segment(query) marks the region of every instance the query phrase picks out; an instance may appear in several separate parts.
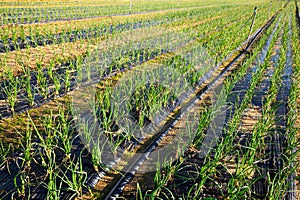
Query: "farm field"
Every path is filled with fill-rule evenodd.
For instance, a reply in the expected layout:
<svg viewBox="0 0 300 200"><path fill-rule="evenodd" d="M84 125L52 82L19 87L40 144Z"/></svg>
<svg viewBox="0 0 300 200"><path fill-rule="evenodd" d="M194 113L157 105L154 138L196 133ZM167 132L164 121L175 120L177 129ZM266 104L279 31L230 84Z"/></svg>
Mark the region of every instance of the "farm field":
<svg viewBox="0 0 300 200"><path fill-rule="evenodd" d="M300 13L298 0L156 0L152 1L140 0L56 0L52 1L36 0L13 1L0 0L0 199L145 199L300 199L300 130Z"/></svg>

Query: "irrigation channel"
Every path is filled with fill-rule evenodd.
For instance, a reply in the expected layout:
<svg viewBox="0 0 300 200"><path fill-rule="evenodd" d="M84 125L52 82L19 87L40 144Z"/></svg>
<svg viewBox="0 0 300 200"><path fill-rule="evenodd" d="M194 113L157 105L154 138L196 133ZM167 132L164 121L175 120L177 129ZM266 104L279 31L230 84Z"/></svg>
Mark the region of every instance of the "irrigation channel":
<svg viewBox="0 0 300 200"><path fill-rule="evenodd" d="M276 179L276 173L280 172L283 166L281 155L288 142L285 135L288 109L286 102L288 98L291 85L292 67L292 51L289 43L291 39L291 33L281 35L285 26L291 26L292 16L286 21L282 19L280 10L235 51L230 54L222 63L206 73L204 77L210 78L198 80L198 86L192 94L188 94L181 103L172 108L169 116L149 140L141 142L134 139L122 144L124 149L136 149L142 153L132 157L128 164L124 164L125 174L116 174L103 169L95 170L90 153L86 150L82 151L85 147L79 137L75 137L72 141L74 147L71 151L71 160L83 162L81 171L86 174L86 186L103 191L101 198L106 199L114 199L120 196L130 195L137 190L135 183L148 180L149 173L144 173L139 170L147 168L152 153L155 149L160 148L172 140L178 132L183 129L182 125L189 121L190 116L198 116L208 111L215 92L221 90L224 82L233 81L228 90L223 91L226 95L224 101L220 101L214 111L207 115L215 118L216 125L213 129L221 134L215 142L218 143L222 140L229 140L231 144L237 144L234 150L240 155L249 148L259 148L250 142L260 135L252 134L258 132L257 127L253 126L254 122L262 125L266 119L265 113L261 113L265 106L274 105L273 99L277 104L276 119L269 123L274 125L270 131L268 136L264 138L264 147L261 152L262 160L253 164L257 167L255 171L250 170L248 176L256 180L252 186L252 195L256 198L265 198L270 189L266 178ZM195 152L191 147L185 154L187 158L181 164L178 171L180 175L171 181L167 180L164 185L168 186L168 190L164 190L164 194L171 193L177 197L190 191L186 188L192 188L194 193L200 197L213 196L217 198L231 189L226 186L232 184L228 169L239 171L233 167L241 161L234 155L223 158L218 158L218 151L200 152ZM24 177L19 173L23 160L17 158L10 161L0 169L0 191L6 191L0 194L0 199L8 199L17 194L17 190L23 189L26 197L30 195L30 199L45 199L48 191L41 183L47 171L38 164L44 161L36 160L30 164L30 172L30 177ZM102 71L103 77L101 81L117 76L126 70L130 70L133 66L170 53L170 49L161 48L149 53L146 48L139 52L133 51L128 54L132 59L128 68L123 67L122 71L113 71L117 67L112 65L108 71ZM197 171L196 166L207 165L205 156L201 157L200 153L205 154L210 153L209 157L214 158L209 167L217 169L218 178L206 181L205 186L194 187L195 181L199 180L199 174L188 174L192 171ZM238 126L234 121L242 119L243 128L236 136L225 134L224 127L230 130ZM75 198L79 193L63 190L60 194L61 199ZM71 170L63 166L59 166L61 172L65 172L62 176L70 177L74 175ZM84 77L83 86L96 84L91 77ZM17 187L25 179L36 180L24 188ZM286 191L292 191L294 187L294 181L290 175L289 185ZM279 49L280 45L286 44L288 51L283 53ZM294 192L287 192L287 199L295 199ZM76 82L70 81L68 91L76 87ZM61 152L56 150L58 164L64 158L59 156ZM118 160L111 165L117 165L122 162L122 151ZM175 47L178 48L192 41L182 41ZM2 110L1 114L6 118L12 115L4 112L7 108ZM226 160L225 167L217 165L222 159ZM199 145L208 138L196 138ZM174 155L170 155L169 159L176 163L181 161L171 159ZM212 116L213 112L219 112L219 116ZM209 130L203 130L204 135L208 135ZM278 79L283 83L277 88ZM141 191L145 192L147 188L140 187ZM180 189L172 186L181 184ZM70 64L76 68L76 62ZM66 69L62 68L62 73L66 73ZM17 151L15 157L21 156ZM150 176L154 176L154 172L150 172ZM60 183L63 189L65 183ZM224 147L219 151L226 151ZM83 191L88 193L87 187ZM273 54L267 53L270 49ZM220 119L224 117L225 123ZM149 182L149 187L154 184ZM76 70L71 73L77 74ZM2 99L8 98L3 95ZM122 194L123 189L127 192ZM98 72L89 75L99 74ZM249 68L247 64L251 64Z"/></svg>

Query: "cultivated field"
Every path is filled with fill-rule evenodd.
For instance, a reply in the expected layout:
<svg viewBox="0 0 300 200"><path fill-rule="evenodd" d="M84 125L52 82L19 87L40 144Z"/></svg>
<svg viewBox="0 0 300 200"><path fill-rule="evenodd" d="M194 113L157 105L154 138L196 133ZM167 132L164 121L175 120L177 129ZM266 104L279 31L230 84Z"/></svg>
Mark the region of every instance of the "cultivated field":
<svg viewBox="0 0 300 200"><path fill-rule="evenodd" d="M183 199L300 199L300 130L300 13L298 0L151 0L56 0L52 1L36 0L13 1L9 0L0 0L0 199Z"/></svg>

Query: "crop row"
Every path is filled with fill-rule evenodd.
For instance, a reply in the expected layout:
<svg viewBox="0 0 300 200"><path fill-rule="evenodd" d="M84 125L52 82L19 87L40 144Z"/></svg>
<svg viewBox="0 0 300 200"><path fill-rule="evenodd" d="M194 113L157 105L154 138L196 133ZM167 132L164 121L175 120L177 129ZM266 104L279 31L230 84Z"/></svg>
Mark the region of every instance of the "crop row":
<svg viewBox="0 0 300 200"><path fill-rule="evenodd" d="M12 70L14 74L18 71L22 72L24 67L28 66L32 69L36 69L36 67L40 62L43 66L43 68L49 67L51 64L55 63L55 65L62 65L59 63L67 62L71 62L68 60L76 60L77 56L81 57L85 55L86 49L85 47L91 47L100 40L98 38L94 39L89 39L86 41L81 40L74 43L74 46L71 42L69 47L65 42L60 45L55 45L45 46L45 48L27 48L23 50L12 53L5 53L1 59L1 63L6 66L4 70L8 69ZM216 35L218 30L220 37L226 37L222 33L223 28L219 26L214 22L215 26L207 26L212 23L209 20L200 24L193 28L190 35L195 39L200 38L202 43L206 43L206 40L203 41L203 37L199 31L209 35ZM242 25L246 20L245 18L240 20L233 23L226 23L227 21L232 19L230 17L226 18L216 19L212 21L220 21L222 25L227 26L228 30L234 24L240 24L242 29L248 29L249 23L248 19L248 25ZM260 13L256 22L257 26L265 20ZM234 43L229 43L231 48L228 51L228 52L234 48ZM210 55L215 56L219 56L212 52ZM215 33L211 34L211 33L216 26ZM221 45L227 46L226 43ZM214 45L213 43L208 45ZM225 51L223 54L226 55ZM200 33L200 37L198 36ZM221 47L219 50L221 51Z"/></svg>
<svg viewBox="0 0 300 200"><path fill-rule="evenodd" d="M147 61L148 59L152 59L158 55L164 53L163 49L158 50L148 47L148 49L134 49L128 52L124 52L125 47L123 46L118 49L116 47L113 56L108 52L104 52L100 55L93 54L90 58L86 58L83 60L78 59L69 63L65 63L59 66L51 65L49 68L43 69L41 65L37 65L37 71L31 71L26 65L23 70L24 74L16 76L10 71L4 75L4 80L2 83L2 87L1 100L7 100L9 107L6 106L2 107L1 117L5 117L9 116L15 112L18 112L42 102L43 101L51 99L60 94L64 94L73 89L79 84L81 85L85 82L96 81L113 73L127 69L128 69L139 63ZM152 42L152 44L156 44L156 40L149 40L146 42ZM123 62L124 57L129 58ZM92 67L97 62L97 67ZM97 57L98 61L93 60ZM104 60L100 60L101 57Z"/></svg>
<svg viewBox="0 0 300 200"><path fill-rule="evenodd" d="M206 157L200 158L201 143L206 141L203 134L209 124L212 112L204 112L200 122L206 122L207 125L199 124L198 143L194 143L192 148L181 158L177 161L172 163L166 163L163 171L157 170L153 180L153 188L142 191L143 186L139 183L137 194L139 199L148 198L159 195L160 198L168 197L179 198L217 198L221 197L236 198L281 198L289 193L290 185L295 179L290 179L296 167L294 163L296 154L294 150L297 144L294 130L285 116L295 116L287 113L286 106L281 100L287 100L290 93L295 95L295 88L291 87L291 72L291 61L292 51L290 47L291 43L291 32L286 31L291 27L291 16L288 21L271 31L276 35L271 34L270 39L265 44L271 48L259 48L255 50L251 59L242 65L241 69L225 82L226 93L229 97L230 110L225 110L231 116L225 126L222 136L217 145L213 147ZM250 114L251 108L248 107L252 104L256 104L255 108L262 114L256 113L253 120L257 120L250 130L248 126L249 122L243 121L245 114ZM263 50L252 68L248 66L256 59L259 49ZM293 52L293 58L296 58L297 47ZM278 50L281 41L284 50ZM263 96L263 102L254 100ZM222 110L217 110L216 114L221 115ZM282 31L284 31L283 37L279 38ZM274 57L273 51L277 52ZM274 130L273 124L277 125Z"/></svg>
<svg viewBox="0 0 300 200"><path fill-rule="evenodd" d="M72 66L67 70L58 70L59 73L56 72L54 62L50 63L50 67L45 70L40 63L36 63L37 70L32 71L30 67L22 64L22 70L25 74L26 80L21 81L22 75L15 77L12 71L7 71L4 75L5 84L3 85L2 98L4 100L6 99L9 105L2 108L3 111L2 116L8 116L15 111L15 105L19 104L24 106L16 106L21 108L16 110L23 110L27 107L33 105L41 100L44 100L56 94L56 95L62 93L62 91L69 91L72 84L73 89L78 78L72 76L73 73L69 73L69 69L70 70L76 73L83 70L79 63L75 64L71 60ZM233 49L239 41L234 43L230 42L230 46L228 43L221 43L218 45L223 45ZM89 67L84 70L88 70L86 74L92 74L96 75L100 74L100 78L102 73L96 70L91 72ZM178 36L177 39L177 44L184 43L184 40L192 40L187 38ZM102 68L110 64L104 63L97 63L98 67ZM240 29L236 28L229 31L234 35ZM114 50L117 55L120 50L114 49ZM83 60L85 57L80 57L76 60ZM150 42L145 40L143 45ZM246 35L240 39L241 40L246 37ZM169 43L169 48L171 48L171 43ZM226 27L225 29L230 29L230 27ZM120 55L123 55L122 50L121 51ZM98 57L98 55L94 54L92 55ZM123 45L122 49L126 49ZM106 55L106 59L110 56ZM52 86L52 89L47 89ZM214 34L220 34L219 32ZM114 56L118 58L118 55ZM19 103L16 102L19 100Z"/></svg>
<svg viewBox="0 0 300 200"><path fill-rule="evenodd" d="M195 7L206 7L210 5L213 7L223 5L216 1L206 2L198 5L196 1L192 1L188 3L184 2L173 2L167 1L163 3L161 2L156 2L152 3L150 2L140 1L139 3L135 3L134 6L130 7L130 1L122 4L117 4L110 6L105 4L101 5L71 6L66 7L62 6L48 7L32 7L27 8L17 7L2 7L0 11L2 12L1 19L2 24L17 23L33 23L48 22L62 20L79 19L95 17L111 15L117 14L118 15L123 14L127 14L131 11L136 13L153 11L157 10L178 9L184 5L184 8ZM228 3L224 5L231 5L233 2Z"/></svg>
<svg viewBox="0 0 300 200"><path fill-rule="evenodd" d="M46 54L48 58L47 59L52 57L53 56L49 55L49 50L52 51L50 46L45 48L46 49L40 48L41 49L36 49L37 51L36 53L31 51L31 49L26 48L26 50L14 53L13 56L10 54L5 53L3 57L2 58L2 63L5 67L8 63L8 66L6 67L10 67L15 70L18 67L14 66L9 66L13 63L17 63L13 65L18 65L23 63L27 65L29 59L31 64L28 64L33 68L34 68L35 62L39 62L38 60L34 61L34 58L38 57L42 54ZM201 32L205 34L209 34L212 29L210 29L215 27L220 28L217 25L212 27L208 26L209 22L208 20L206 23L200 24L196 27L193 28L197 28L191 31L191 37L194 37L199 35L199 33L201 37ZM54 46L52 47L56 49L58 48L62 48L62 53L66 51L70 48L63 47L67 45L62 45L62 47L60 46ZM257 26L262 23L265 20L261 19L257 20L256 22ZM244 24L241 28L247 30L249 25L249 20L247 26ZM245 20L246 19L242 19L244 20L238 21L238 24L242 25ZM72 46L73 50L71 51L77 51L78 47L73 48ZM49 65L46 61L41 61L46 65L44 66ZM223 24L225 25L227 20L224 20ZM52 63L53 62L57 63L57 61L53 59ZM264 15L260 14L257 16L260 17ZM223 35L221 30L219 30L220 34ZM85 42L80 42L79 44L83 43L87 43ZM11 59L15 56L16 59ZM43 53L41 52L39 51L43 51ZM89 41L86 42L90 43ZM230 20L230 18L227 19ZM262 22L257 22L260 21ZM201 31L200 33L198 32ZM220 36L223 37L225 36ZM97 41L99 40L94 40ZM202 41L205 42L207 41ZM90 42L93 43L95 42ZM87 45L90 46L92 45Z"/></svg>
<svg viewBox="0 0 300 200"><path fill-rule="evenodd" d="M130 171L130 173L128 173L128 178L126 173L126 175L125 179L127 182L130 175L131 177L133 172ZM103 144L103 141L98 144L93 145L91 146L95 146L97 148L97 146L104 146L100 144ZM109 120L112 120L111 116L117 116L119 115L114 115L114 114L112 115L107 115L109 118ZM115 128L116 127L116 123L112 123L111 125ZM127 136L127 137L131 138L136 136L128 135ZM120 187L123 186L124 182L121 182L120 185ZM150 105L150 110L151 108L151 104L149 101L147 105ZM94 153L101 151L101 149L97 149L96 152ZM159 113L158 116L157 115L154 115L154 118L157 117L159 117ZM123 138L124 140L124 137L120 138L122 139L116 138L122 141ZM148 116L147 115L146 119L152 118ZM117 143L116 140L114 144L118 145L118 141ZM120 188L116 188L116 189L118 192ZM125 98L125 102L126 100L128 98ZM135 170L135 168L137 167L133 166ZM106 154L108 153L104 153L104 155ZM166 93L168 91L167 89ZM146 112L145 112L143 113L148 113ZM112 132L110 131L109 131L107 132ZM160 96L162 95L161 93ZM146 109L148 108L147 106ZM158 74L157 76L159 76ZM141 82L143 82L142 80ZM103 118L102 116L101 118ZM123 160L122 162L124 162ZM143 120L143 117L142 118ZM105 148L104 149L105 151ZM102 150L103 152L103 149Z"/></svg>
<svg viewBox="0 0 300 200"><path fill-rule="evenodd" d="M123 5L111 7L112 6L97 6L93 5L91 6L76 6L45 8L1 8L2 15L1 16L1 24L8 24L19 23L17 24L33 23L50 22L62 20L80 19L96 17L117 14L124 14L129 12L129 5Z"/></svg>
<svg viewBox="0 0 300 200"><path fill-rule="evenodd" d="M68 188L75 192L68 192L67 195L80 195L81 192L77 193L77 191L82 191L85 186L84 185L86 179L83 177L87 177L86 170L78 175L78 170L75 165L71 164L67 166L67 170L64 170L64 165L60 167L59 171L54 167L54 163L59 162L61 158L60 157L56 157L52 154L47 153L47 149L57 149L58 142L63 144L62 148L64 153L70 154L70 145L76 145L69 141L71 132L66 133L66 130L69 130L70 123L66 121L63 123L66 124L57 127L63 127L64 133L62 133L62 129L49 129L43 130L43 135L47 135L45 137L37 131L40 129L34 129L34 135L38 134L38 142L30 132L26 138L26 148L31 148L31 146L41 142L44 150L41 155L35 155L34 153L30 153L26 155L26 162L23 164L19 164L25 168L20 173L16 175L16 185L18 186L15 195L28 195L29 190L34 191L36 186L33 184L29 184L31 179L24 179L26 173L27 173L25 169L28 164L24 164L27 163L31 163L32 170L36 170L37 165L32 164L33 160L40 160L43 155L44 159L45 165L39 167L43 170L38 170L39 173L43 173L44 168L51 169L47 172L49 173L48 179L37 179L47 184L40 187L38 195L42 195L41 194L54 197L64 195L64 193L59 192L65 190L62 188ZM45 117L45 121L43 126L48 127L53 127L53 123L58 120L55 116L51 115L49 117ZM69 172L75 174L77 173L78 180L81 185L76 186L69 182ZM55 188L57 184L53 184L57 181L58 182L62 182L61 188ZM88 166L88 163L84 162L85 163L79 163L80 166ZM131 53L127 54L131 57L139 57ZM64 119L64 116L62 116L58 119L60 120ZM45 189L49 192L42 193ZM91 187L93 186L88 182L87 184ZM72 161L76 162L78 161L73 160L73 157L71 157ZM59 115L65 115L60 113L63 111L61 110ZM32 128L28 127L29 132ZM7 196L1 196L4 198L9 197ZM42 198L41 196L37 196L37 198ZM13 188L13 185L8 186ZM151 45L156 46L155 43ZM62 173L63 170L66 174ZM109 52L115 52L114 50ZM8 195L12 194L8 192ZM23 160L22 156L20 159ZM68 170L73 170L71 172ZM96 179L91 179L94 181ZM26 149L23 150L26 152ZM34 124L33 122L30 124ZM58 149L55 153L57 153ZM66 156L69 157L70 160L70 156Z"/></svg>
<svg viewBox="0 0 300 200"><path fill-rule="evenodd" d="M43 48L31 48L30 49L28 45L25 50L18 50L13 53L5 53L1 59L2 65L6 66L6 68L11 68L15 72L18 68L21 72L22 68L20 65L29 65L31 68L35 68L36 62L42 62L45 67L49 66L48 59L50 62L59 63L61 59L66 60L66 56L68 59L73 58L68 55L63 55L67 52L74 52L76 55L78 50L80 52L85 52L85 48L82 46L91 46L102 40L102 38L97 38L93 39L93 38L87 40L82 40L68 44L67 43L63 43L59 45L52 44L51 46L46 46ZM198 25L200 26L204 26L206 32L212 31L214 27L205 26L210 20L209 20ZM45 60L44 57L44 56L48 57ZM53 50L55 55L52 55ZM58 52L57 51L61 51L62 53ZM43 57L43 58L39 59L40 57Z"/></svg>
<svg viewBox="0 0 300 200"><path fill-rule="evenodd" d="M0 51L1 53L22 49L33 47L64 43L67 42L73 42L78 40L82 40L100 37L102 37L108 34L116 34L120 32L142 28L156 26L166 23L165 21L154 21L146 20L148 21L143 21L126 24L118 24L114 27L113 25L101 27L94 27L91 29L67 32L63 32L59 34L48 34L45 36L37 34L38 32L34 35L26 36L24 35L20 37L14 39L10 38L1 43L0 44Z"/></svg>
<svg viewBox="0 0 300 200"><path fill-rule="evenodd" d="M174 174L174 176L179 178L178 183L182 184L182 188L190 187L191 188L190 192L184 189L186 191L176 191L183 194L189 193L190 197L196 196L201 194L197 194L198 189L201 190L201 185L197 184L197 192L193 188L194 183L189 184L190 181L195 180L201 180L203 185L206 181L206 179L197 178L192 175L184 174L189 171L195 171L195 176L206 177L206 173L203 169L214 169L215 164L214 166L211 162L206 165L209 168L205 168L203 165L202 171L197 171L200 173L196 173L196 169L194 168L192 163L189 163L189 159L184 157L178 162L173 162L177 165L173 166L169 166L166 162L167 170L172 170L177 169L179 174ZM227 110L222 110L223 104L218 105L218 106L214 108L215 110L211 112L206 110L202 111L201 119L199 119L199 123L197 123L197 119L194 119L199 127L199 131L195 137L192 146L200 150L201 144L203 142L205 142L203 132L209 124L210 120L208 119L214 119L213 113L221 115L227 112L232 113ZM228 96L233 89L233 86L239 81L243 82L243 87L247 87L244 81L241 81L242 77L252 71L252 69L248 69L247 63L251 63L254 59L255 55L257 55L261 48L257 48L250 59L243 65L241 69L240 69L227 79L225 86L225 97ZM169 173L165 171L162 175L161 172L157 171L155 177L160 179L153 180L160 183L157 185L159 186L148 192L145 197L149 195L154 196L158 194L170 196L169 190L164 188L164 184L165 186L168 180L164 173ZM214 126L221 126L221 128L215 128L215 131L222 131L222 124L215 124ZM217 156L221 156L221 153L214 154L215 158L215 162L218 163ZM197 160L202 157L199 156L206 152L197 152L200 153L194 156L199 157ZM185 155L185 157L191 157L191 159L196 159L192 155L190 156ZM178 173L173 171L170 173ZM174 193L175 196L179 193ZM232 108L236 108L233 105ZM227 117L226 120L230 120ZM192 191L197 193L191 193ZM222 102L221 99L218 100ZM175 182L177 179L175 177ZM260 46L263 43L261 42ZM248 80L250 81L248 76ZM196 199L200 197L198 196ZM235 102L235 100L232 101ZM209 132L206 133L209 134ZM207 152L209 154L211 153ZM201 163L197 164L198 165Z"/></svg>
<svg viewBox="0 0 300 200"><path fill-rule="evenodd" d="M94 27L114 25L121 23L132 23L136 21L153 20L157 20L168 19L171 21L184 23L185 19L189 21L189 23L194 23L198 19L202 21L205 18L211 19L209 18L216 16L221 16L220 14L228 13L234 10L242 15L251 15L251 9L254 6L248 5L244 5L239 8L237 8L231 5L220 6L211 8L193 8L182 10L167 10L162 12L152 13L147 13L137 14L130 16L118 16L89 19L82 20L62 21L54 23L47 23L27 25L11 25L3 26L3 29L1 29L1 36L7 39L10 38L17 38L23 36L29 36L32 31L34 34L37 32L41 35L57 34L63 32L71 32L71 30L75 30L79 31L85 29L90 29ZM264 4L258 7L263 12L268 10ZM276 11L273 7L270 14L272 14ZM247 12L240 12L243 10L247 10Z"/></svg>
<svg viewBox="0 0 300 200"><path fill-rule="evenodd" d="M212 20L217 11L215 9L213 13L208 11L202 12L199 16L199 9L195 9L188 12L188 17L186 12L177 13L176 17L172 14L167 14L163 19L160 15L159 19L148 19L140 21L124 22L120 22L109 25L102 25L91 23L91 28L80 28L76 23L67 29L59 30L48 30L44 27L41 31L39 27L35 29L26 30L26 27L23 26L10 29L3 29L1 38L2 44L0 42L0 52L10 51L17 49L23 49L27 47L32 47L44 45L54 44L58 44L62 42L70 42L78 40L99 37L107 34L117 33L121 31L132 30L145 27L167 24L171 27L177 26L181 23L193 23L204 17ZM224 21L233 21L232 17L219 17ZM230 13L234 8L227 9ZM198 26L203 23L200 20L200 24L198 21ZM83 27L88 27L85 23ZM223 23L218 26L222 26ZM164 25L163 27L169 27ZM217 21L214 23L217 24Z"/></svg>

